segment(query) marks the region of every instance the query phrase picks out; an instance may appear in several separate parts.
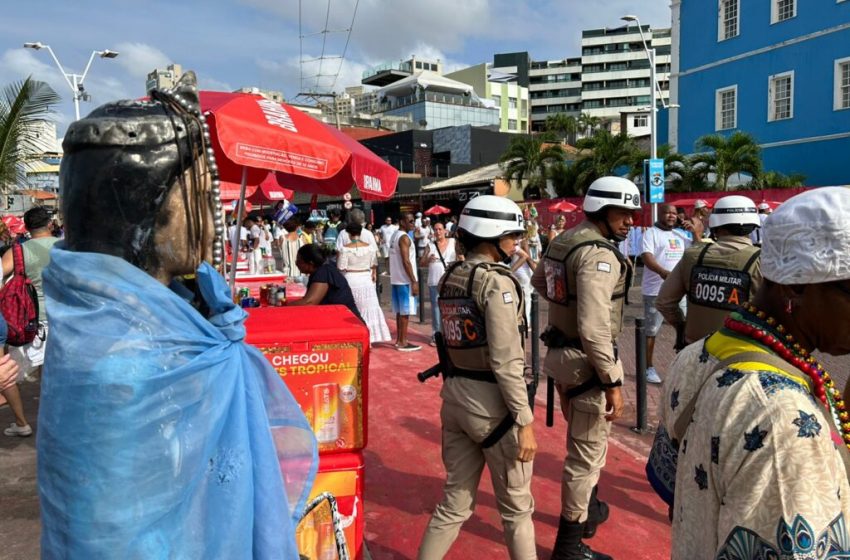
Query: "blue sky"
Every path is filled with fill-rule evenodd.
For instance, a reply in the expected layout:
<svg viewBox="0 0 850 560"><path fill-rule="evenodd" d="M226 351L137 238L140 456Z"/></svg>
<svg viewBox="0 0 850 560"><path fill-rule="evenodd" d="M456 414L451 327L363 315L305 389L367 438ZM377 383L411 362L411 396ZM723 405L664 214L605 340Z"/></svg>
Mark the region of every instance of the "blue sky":
<svg viewBox="0 0 850 560"><path fill-rule="evenodd" d="M60 134L74 117L70 91L47 52L21 48L24 42L37 41L50 45L67 71L82 72L92 50L114 49L122 54L114 60L96 58L84 83L93 100L80 106L83 116L99 104L115 99L143 96L146 73L171 62L196 71L203 89L230 90L250 85L282 91L289 100L301 90L299 58L316 58L323 50L327 56L342 54L347 33L318 34L299 42L299 0L16 0L5 4L0 29L0 86L31 76L49 82L65 100L58 108L57 120ZM337 90L359 83L361 72L372 65L409 58L410 54L441 59L447 71L492 60L493 53L527 50L536 59L556 59L578 55L581 29L619 26L621 14L637 14L645 24L663 28L670 25L669 0L360 0L345 59L341 67L338 60L325 61L321 73L340 74L336 80L324 78L318 86ZM306 35L323 30L328 12L327 0L301 0L301 32ZM350 27L356 0L330 0L329 30ZM311 77L318 69L308 63L302 75ZM315 78L305 83L303 88L316 88Z"/></svg>

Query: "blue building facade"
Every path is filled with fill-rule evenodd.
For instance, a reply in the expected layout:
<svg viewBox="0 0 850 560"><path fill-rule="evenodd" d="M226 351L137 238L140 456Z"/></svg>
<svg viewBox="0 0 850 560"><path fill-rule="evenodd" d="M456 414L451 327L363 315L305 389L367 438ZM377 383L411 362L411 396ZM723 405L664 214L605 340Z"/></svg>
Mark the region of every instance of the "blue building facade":
<svg viewBox="0 0 850 560"><path fill-rule="evenodd" d="M673 0L671 103L681 106L670 113L669 141L680 153L694 153L697 138L712 133L727 134L739 130L752 134L763 148L764 168L788 174L800 173L806 176L806 185L850 185L850 6L850 0Z"/></svg>

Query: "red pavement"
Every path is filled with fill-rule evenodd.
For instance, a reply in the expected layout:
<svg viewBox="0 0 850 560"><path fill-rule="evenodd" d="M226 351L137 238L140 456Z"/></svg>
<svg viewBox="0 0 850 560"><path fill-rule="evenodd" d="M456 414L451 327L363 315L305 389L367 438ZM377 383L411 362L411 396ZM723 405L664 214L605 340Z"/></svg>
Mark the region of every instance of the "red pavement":
<svg viewBox="0 0 850 560"><path fill-rule="evenodd" d="M436 351L427 345L428 336L413 330L419 328L413 323L410 340L423 346L422 352L402 353L389 346L377 345L372 351L369 391L369 442L366 450L365 537L373 560L413 559L434 505L441 499L444 472L440 456L439 392L441 380L420 384L414 374L436 362ZM611 504L611 518L599 530L590 544L618 560L631 559L659 560L670 556L670 527L667 521L666 507L650 488L644 477L645 459L615 439L609 447L608 464L601 478L600 497ZM536 501L534 517L539 558L548 560L556 533L560 507L560 480L565 444L565 423L558 413L554 428L545 428L545 389L539 392L535 409L538 447L532 490ZM489 478L485 469L475 514L464 526L459 537L446 558L467 560L508 558Z"/></svg>

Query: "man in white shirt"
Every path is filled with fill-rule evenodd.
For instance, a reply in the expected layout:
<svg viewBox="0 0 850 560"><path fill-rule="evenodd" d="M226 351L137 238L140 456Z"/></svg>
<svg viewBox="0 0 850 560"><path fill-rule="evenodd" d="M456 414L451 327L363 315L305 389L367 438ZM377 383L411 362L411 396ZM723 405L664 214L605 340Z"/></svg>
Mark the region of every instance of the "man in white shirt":
<svg viewBox="0 0 850 560"><path fill-rule="evenodd" d="M414 235L414 238L416 242L416 251L417 259L420 258L428 246L431 240L433 231L430 225L430 217L425 217L422 221L422 225L416 228Z"/></svg>
<svg viewBox="0 0 850 560"><path fill-rule="evenodd" d="M660 384L661 380L653 365L653 355L655 339L664 319L655 307L655 302L663 282L682 257L686 248L690 246L690 242L674 231L677 220L677 214L675 206L671 204L663 204L659 210L659 218L652 228L648 228L644 233L642 241L642 258L644 265L642 284L642 292L644 304L645 326L647 338L647 382Z"/></svg>
<svg viewBox="0 0 850 560"><path fill-rule="evenodd" d="M231 244L231 255L236 254L238 260L238 253L245 253L247 246L249 231L243 226L237 226L235 220L228 230L228 238ZM228 268L230 265L232 261L228 260Z"/></svg>
<svg viewBox="0 0 850 560"><path fill-rule="evenodd" d="M379 228L379 232L381 237L380 256L385 262L385 271L381 274L385 276L388 272L390 242L395 232L398 231L398 225L393 224L392 217L386 217L384 225Z"/></svg>

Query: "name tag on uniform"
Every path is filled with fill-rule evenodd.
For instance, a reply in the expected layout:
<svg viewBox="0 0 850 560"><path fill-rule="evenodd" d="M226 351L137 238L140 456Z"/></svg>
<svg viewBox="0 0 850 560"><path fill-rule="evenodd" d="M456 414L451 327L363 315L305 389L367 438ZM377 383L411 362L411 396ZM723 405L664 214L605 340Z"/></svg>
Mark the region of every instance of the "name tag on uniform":
<svg viewBox="0 0 850 560"><path fill-rule="evenodd" d="M608 273L612 272L611 271L611 267L610 263L602 262L598 262L597 265L597 270L600 271Z"/></svg>
<svg viewBox="0 0 850 560"><path fill-rule="evenodd" d="M513 297L511 292L503 292L502 297L503 295L503 300L505 304L508 304L513 302Z"/></svg>

